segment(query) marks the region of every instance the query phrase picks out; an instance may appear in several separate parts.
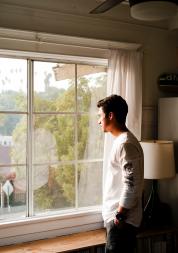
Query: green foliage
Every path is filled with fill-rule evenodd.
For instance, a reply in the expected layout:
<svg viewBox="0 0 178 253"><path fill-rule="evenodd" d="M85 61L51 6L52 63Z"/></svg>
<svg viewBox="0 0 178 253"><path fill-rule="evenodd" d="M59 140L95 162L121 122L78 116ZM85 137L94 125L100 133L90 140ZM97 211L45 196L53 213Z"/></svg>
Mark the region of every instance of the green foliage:
<svg viewBox="0 0 178 253"><path fill-rule="evenodd" d="M54 200L55 202L54 194L52 198L51 196L51 192L50 192L48 187L46 184L34 192L34 201L35 209L40 209L44 210L49 209L54 205Z"/></svg>
<svg viewBox="0 0 178 253"><path fill-rule="evenodd" d="M59 96L62 96L65 91L64 89L59 89L55 87L49 87L44 91L46 92L38 92L37 96L44 100L51 100L55 99Z"/></svg>
<svg viewBox="0 0 178 253"><path fill-rule="evenodd" d="M63 195L69 203L73 206L75 205L75 170L74 166L70 165L62 165L64 166L60 166L60 167L56 172L56 180L60 187L61 187Z"/></svg>
<svg viewBox="0 0 178 253"><path fill-rule="evenodd" d="M21 91L17 93L15 97L15 102L17 110L16 108L16 110L25 111L27 111L27 103L26 94L25 94Z"/></svg>
<svg viewBox="0 0 178 253"><path fill-rule="evenodd" d="M56 168L50 167L49 170L49 176L48 181L46 184L39 188L34 191L34 202L35 210L39 211L42 210L48 210L56 208L61 209L63 209L65 207L70 207L74 201L73 200L74 198L69 201L67 201L67 199L61 188L61 186L63 182L58 181L58 174L61 169L62 168ZM73 174L71 172L69 168L68 175L69 175L69 179L67 179L72 181L70 176ZM68 198L69 199L70 199L69 195Z"/></svg>
<svg viewBox="0 0 178 253"><path fill-rule="evenodd" d="M5 115L0 115L0 134L3 135L7 136L11 136L14 128L14 126L15 128L20 120L21 116L19 115L5 114L7 115L3 114Z"/></svg>
<svg viewBox="0 0 178 253"><path fill-rule="evenodd" d="M53 106L53 102L45 98L44 98L37 93L35 91L34 96L34 110L37 111L45 112L49 111L53 111L55 107Z"/></svg>
<svg viewBox="0 0 178 253"><path fill-rule="evenodd" d="M20 92L9 90L5 91L4 90L1 94L0 92L0 111L16 110L19 109L17 103L16 105L16 100L17 98L20 94Z"/></svg>
<svg viewBox="0 0 178 253"><path fill-rule="evenodd" d="M91 104L91 92L90 88L91 89L88 84L88 80L86 78L82 77L78 79L77 94L78 103L78 107L79 111L81 111L88 112L90 104Z"/></svg>
<svg viewBox="0 0 178 253"><path fill-rule="evenodd" d="M89 117L88 115L83 115L81 116L82 115L78 116L78 157L79 159L83 159L84 155L84 153L87 141L88 133Z"/></svg>
<svg viewBox="0 0 178 253"><path fill-rule="evenodd" d="M18 92L9 90L1 93L0 94L0 111L26 111L26 99L27 101L26 96L23 92ZM12 135L13 130L16 126L17 124L20 120L21 116L19 115L3 114L5 115L1 115L0 120L0 133L3 135Z"/></svg>
<svg viewBox="0 0 178 253"><path fill-rule="evenodd" d="M73 82L71 81L69 88L64 92L62 96L60 94L59 96L56 100L55 102L56 110L56 111L67 112L74 112L75 110L76 105L75 104L75 87Z"/></svg>

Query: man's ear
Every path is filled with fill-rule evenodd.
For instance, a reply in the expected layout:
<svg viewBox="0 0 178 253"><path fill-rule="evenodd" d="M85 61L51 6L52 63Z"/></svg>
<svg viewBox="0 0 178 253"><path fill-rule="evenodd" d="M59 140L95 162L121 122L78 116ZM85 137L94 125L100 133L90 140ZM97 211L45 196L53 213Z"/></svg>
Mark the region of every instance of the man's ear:
<svg viewBox="0 0 178 253"><path fill-rule="evenodd" d="M107 117L111 120L112 120L114 116L113 112L110 112L108 116L110 117Z"/></svg>

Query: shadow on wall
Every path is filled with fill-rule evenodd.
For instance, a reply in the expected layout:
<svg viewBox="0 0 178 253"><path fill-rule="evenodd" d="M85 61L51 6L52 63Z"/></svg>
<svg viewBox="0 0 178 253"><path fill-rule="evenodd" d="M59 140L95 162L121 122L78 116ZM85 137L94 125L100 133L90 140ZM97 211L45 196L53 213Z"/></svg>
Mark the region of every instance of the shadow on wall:
<svg viewBox="0 0 178 253"><path fill-rule="evenodd" d="M171 179L165 179L159 180L159 193L160 199L161 201L166 203L170 206L172 214L172 221L173 225L178 226L178 218L177 214L178 206L178 141L174 141L174 152L176 172L176 177Z"/></svg>
<svg viewBox="0 0 178 253"><path fill-rule="evenodd" d="M176 169L176 173L178 173L178 141L174 141L174 151L175 163Z"/></svg>
<svg viewBox="0 0 178 253"><path fill-rule="evenodd" d="M160 199L161 201L166 203L170 206L172 214L172 221L173 225L178 226L178 217L177 213L178 207L178 174L176 174L176 177L172 179L169 179L159 180L159 193ZM178 166L177 168L176 166L176 172L177 170Z"/></svg>

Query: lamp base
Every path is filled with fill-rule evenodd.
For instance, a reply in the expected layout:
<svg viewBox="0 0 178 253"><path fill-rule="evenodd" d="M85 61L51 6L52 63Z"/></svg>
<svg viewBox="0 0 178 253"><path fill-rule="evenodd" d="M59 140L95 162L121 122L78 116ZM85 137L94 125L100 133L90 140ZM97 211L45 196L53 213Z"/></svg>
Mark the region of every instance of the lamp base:
<svg viewBox="0 0 178 253"><path fill-rule="evenodd" d="M157 180L153 180L152 183L152 187L150 195L148 200L144 208L143 217L143 226L146 227L154 227L170 225L171 223L171 210L168 204L164 203L161 202L159 198L157 188L158 188L158 184Z"/></svg>

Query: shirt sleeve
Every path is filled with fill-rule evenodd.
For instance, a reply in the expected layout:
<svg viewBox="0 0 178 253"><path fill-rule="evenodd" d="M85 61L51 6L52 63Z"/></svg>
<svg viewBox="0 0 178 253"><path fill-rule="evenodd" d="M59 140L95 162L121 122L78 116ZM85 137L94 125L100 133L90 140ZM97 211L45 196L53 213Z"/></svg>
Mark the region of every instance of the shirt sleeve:
<svg viewBox="0 0 178 253"><path fill-rule="evenodd" d="M138 199L139 196L139 199L142 191L143 179L143 175L141 171L141 155L139 151L136 146L131 143L125 143L121 145L119 157L119 161L122 172L122 178L123 186L121 190L121 195L119 200L119 204L125 208L129 209L134 207L137 203Z"/></svg>

